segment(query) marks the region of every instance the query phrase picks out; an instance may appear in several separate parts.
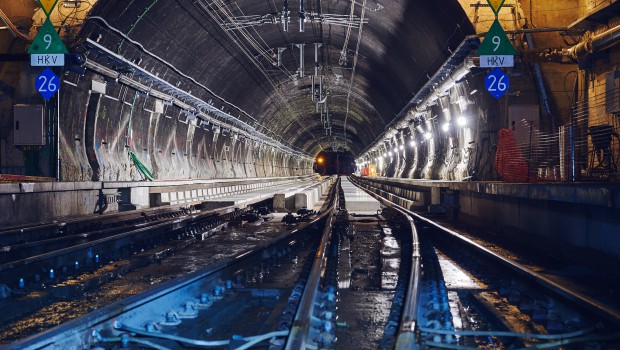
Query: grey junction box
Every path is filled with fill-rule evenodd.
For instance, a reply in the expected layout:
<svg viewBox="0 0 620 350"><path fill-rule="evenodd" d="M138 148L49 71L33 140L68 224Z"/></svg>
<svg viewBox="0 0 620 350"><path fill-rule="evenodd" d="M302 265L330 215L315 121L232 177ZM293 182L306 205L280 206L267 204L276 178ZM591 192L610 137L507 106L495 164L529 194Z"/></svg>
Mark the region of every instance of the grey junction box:
<svg viewBox="0 0 620 350"><path fill-rule="evenodd" d="M13 144L16 146L33 146L37 145L41 146L46 144L45 136L45 117L43 105L27 105L19 104L14 106L14 121L13 126L14 136L14 140Z"/></svg>

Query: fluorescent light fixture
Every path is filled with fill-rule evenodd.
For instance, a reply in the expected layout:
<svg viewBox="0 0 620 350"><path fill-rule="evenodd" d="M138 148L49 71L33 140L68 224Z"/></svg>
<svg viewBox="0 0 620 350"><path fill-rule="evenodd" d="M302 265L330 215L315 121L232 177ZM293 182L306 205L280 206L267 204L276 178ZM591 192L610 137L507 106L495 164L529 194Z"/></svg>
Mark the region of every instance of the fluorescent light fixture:
<svg viewBox="0 0 620 350"><path fill-rule="evenodd" d="M388 154L390 157L394 154L392 152L388 152Z"/></svg>
<svg viewBox="0 0 620 350"><path fill-rule="evenodd" d="M459 116L457 119L457 124L462 127L466 125L467 125L467 118L463 116Z"/></svg>
<svg viewBox="0 0 620 350"><path fill-rule="evenodd" d="M424 138L427 140L433 139L432 138L433 136L431 132L429 132L431 131L427 132L424 134Z"/></svg>
<svg viewBox="0 0 620 350"><path fill-rule="evenodd" d="M395 147L394 149L394 153L397 153L398 151L398 147Z"/></svg>
<svg viewBox="0 0 620 350"><path fill-rule="evenodd" d="M450 124L451 123L447 122L442 125L442 129L444 132L448 132L450 128Z"/></svg>
<svg viewBox="0 0 620 350"><path fill-rule="evenodd" d="M416 145L416 141L414 140L413 140L410 142L410 146L413 147L417 146Z"/></svg>
<svg viewBox="0 0 620 350"><path fill-rule="evenodd" d="M402 150L400 151L404 150L404 145L400 145L399 148L399 150Z"/></svg>

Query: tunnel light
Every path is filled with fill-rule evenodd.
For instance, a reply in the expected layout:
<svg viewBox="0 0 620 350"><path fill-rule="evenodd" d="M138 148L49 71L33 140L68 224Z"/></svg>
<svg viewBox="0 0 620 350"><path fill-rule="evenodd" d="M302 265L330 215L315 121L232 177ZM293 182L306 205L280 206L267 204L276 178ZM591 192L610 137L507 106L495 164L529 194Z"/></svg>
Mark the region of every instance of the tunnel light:
<svg viewBox="0 0 620 350"><path fill-rule="evenodd" d="M387 158L388 154L386 153L385 152L383 157L386 158Z"/></svg>
<svg viewBox="0 0 620 350"><path fill-rule="evenodd" d="M394 149L394 153L398 153L398 147L395 147Z"/></svg>
<svg viewBox="0 0 620 350"><path fill-rule="evenodd" d="M414 140L413 140L410 142L410 146L413 147L417 146L416 145L416 141Z"/></svg>
<svg viewBox="0 0 620 350"><path fill-rule="evenodd" d="M399 150L402 150L400 151L404 150L404 145L400 145L399 148Z"/></svg>
<svg viewBox="0 0 620 350"><path fill-rule="evenodd" d="M388 152L388 154L390 157L394 154L392 152Z"/></svg>
<svg viewBox="0 0 620 350"><path fill-rule="evenodd" d="M459 116L457 119L457 124L462 127L467 125L467 118L466 118L463 116Z"/></svg>
<svg viewBox="0 0 620 350"><path fill-rule="evenodd" d="M429 132L431 131L427 132L424 134L424 138L427 140L433 139L432 138L433 136L431 132Z"/></svg>
<svg viewBox="0 0 620 350"><path fill-rule="evenodd" d="M451 123L447 122L442 125L442 129L444 132L448 132L450 128L450 124Z"/></svg>

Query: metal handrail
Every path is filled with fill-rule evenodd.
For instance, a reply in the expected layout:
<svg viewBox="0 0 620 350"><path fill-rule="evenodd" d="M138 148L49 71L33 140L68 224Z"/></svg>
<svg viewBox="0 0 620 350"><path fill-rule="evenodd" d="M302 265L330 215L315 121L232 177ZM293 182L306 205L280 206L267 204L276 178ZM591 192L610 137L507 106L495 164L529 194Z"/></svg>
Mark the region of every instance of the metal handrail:
<svg viewBox="0 0 620 350"><path fill-rule="evenodd" d="M334 220L335 212L339 202L339 197L337 191L334 200L322 234L321 242L316 254L310 274L306 283L299 307L297 311L285 349L290 350L306 349L310 326L316 298L318 293L318 289L321 278L321 272L325 263L327 246L331 237L332 225ZM340 179L339 177L335 189L340 188Z"/></svg>
<svg viewBox="0 0 620 350"><path fill-rule="evenodd" d="M400 213L406 218L411 230L412 236L412 264L409 278L407 291L404 302L403 311L395 345L396 350L418 349L419 345L416 341L416 334L418 305L421 271L421 264L420 245L416 227L412 217L408 213L407 209L393 203L382 197L375 194L356 184L360 188L386 206ZM358 182L355 178L351 177L350 178L354 184Z"/></svg>

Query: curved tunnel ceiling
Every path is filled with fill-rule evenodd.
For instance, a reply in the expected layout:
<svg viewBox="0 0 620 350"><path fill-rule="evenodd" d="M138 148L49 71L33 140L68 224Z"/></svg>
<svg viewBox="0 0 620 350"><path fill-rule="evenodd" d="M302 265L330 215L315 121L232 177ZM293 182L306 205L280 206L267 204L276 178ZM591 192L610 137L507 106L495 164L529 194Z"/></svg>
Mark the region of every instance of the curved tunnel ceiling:
<svg viewBox="0 0 620 350"><path fill-rule="evenodd" d="M332 147L344 147L356 155L375 139L444 61L466 36L475 32L457 0L418 1L396 0L385 1L369 0L305 0L304 5L306 20L304 32L299 32L299 0L288 0L290 19L288 31L284 31L281 22L238 28L241 20L257 15L268 21L279 21L285 0L136 0L126 1L100 0L90 15L106 20L90 20L84 29L85 35L157 74L165 79L174 77L169 69L159 67L141 52L139 47L122 39L114 30L118 30L200 83L227 102L215 101L259 130L298 150L311 155ZM314 74L315 43L323 44L318 51L318 74L323 75L326 96L323 113L317 111L317 105L312 100L311 78ZM339 20L349 23L352 5L355 19L363 18L368 22L360 27L324 23L310 17L340 15ZM295 44L305 44L304 78L298 77L300 51ZM208 93L180 78L182 88L211 99ZM276 65L278 48L285 48L281 55L281 66Z"/></svg>

